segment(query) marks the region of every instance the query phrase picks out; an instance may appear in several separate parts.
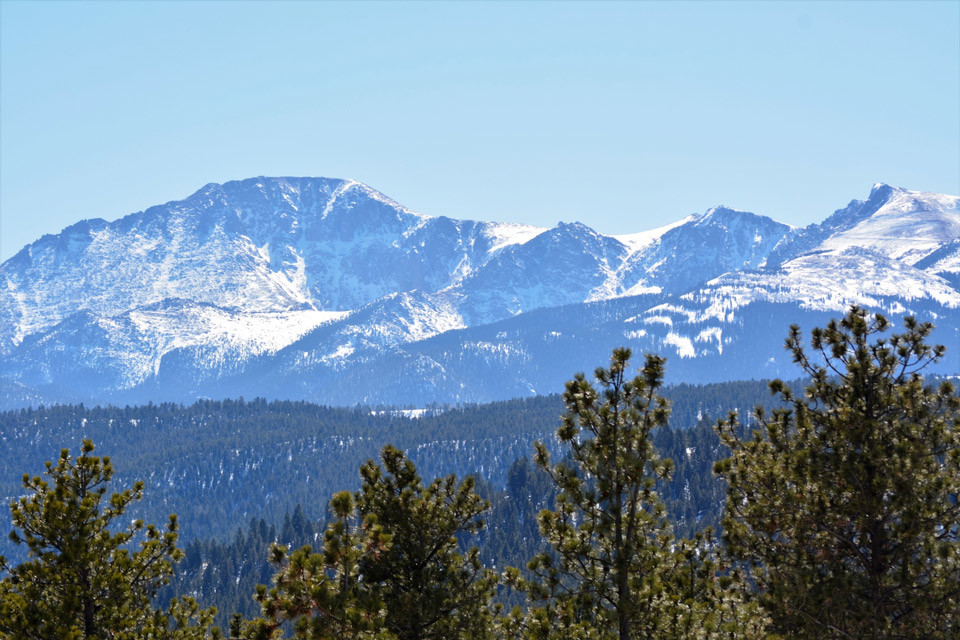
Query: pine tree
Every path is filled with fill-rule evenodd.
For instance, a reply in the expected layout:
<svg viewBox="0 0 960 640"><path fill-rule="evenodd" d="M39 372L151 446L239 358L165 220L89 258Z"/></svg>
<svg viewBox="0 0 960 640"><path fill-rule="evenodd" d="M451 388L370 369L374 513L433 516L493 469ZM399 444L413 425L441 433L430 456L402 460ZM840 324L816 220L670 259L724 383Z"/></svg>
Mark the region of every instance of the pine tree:
<svg viewBox="0 0 960 640"><path fill-rule="evenodd" d="M284 625L290 622L298 640L356 639L371 640L479 640L489 636L492 619L491 601L498 581L494 573L481 567L476 547L461 554L458 537L474 534L483 526L480 516L489 506L475 492L471 477L459 483L454 476L437 479L425 488L413 465L400 450L387 445L381 453L382 467L371 460L361 467L362 486L355 498L348 491L335 495L330 504L335 520L326 528L324 553L314 553L309 545L288 555L286 548L274 545L271 560L279 567L271 590L261 584L255 596L262 608L262 617L243 625L242 636L249 640L264 640L282 637Z"/></svg>
<svg viewBox="0 0 960 640"><path fill-rule="evenodd" d="M294 639L303 640L392 640L396 637L385 629L385 609L374 591L360 579L360 564L362 560L379 556L390 548L390 536L370 517L357 526L355 505L350 492L342 492L331 498L330 507L335 519L326 529L324 551L315 553L309 544L291 553L282 545L272 545L271 561L279 568L273 578L274 587L258 586L255 597L262 610L262 617L243 624L236 620L231 624L231 632L247 640L271 640L284 637L284 626L292 626Z"/></svg>
<svg viewBox="0 0 960 640"><path fill-rule="evenodd" d="M10 539L27 547L28 560L12 567L0 556L0 570L7 574L0 583L0 637L22 639L60 639L155 638L198 639L206 637L215 610L200 611L191 598L173 600L168 614L153 608L151 600L159 587L167 583L173 566L183 555L177 547L177 520L172 514L164 532L139 520L114 533L130 506L143 497L143 483L137 482L133 488L107 496L107 486L114 472L109 458L93 456L94 446L90 440L84 440L80 457L72 458L67 449L62 450L56 465L47 461L45 477L24 475L23 485L29 494L9 504L14 528Z"/></svg>
<svg viewBox="0 0 960 640"><path fill-rule="evenodd" d="M712 558L713 546L709 532L691 541L675 541L654 485L669 478L672 462L660 459L652 443L652 431L667 424L670 406L658 393L663 383L664 359L649 354L640 375L630 379L627 374L631 352L627 349L614 350L609 369L598 368L595 373L600 392L580 374L567 384L564 395L567 411L557 432L558 439L570 447L568 456L554 465L543 443L537 443L536 462L549 473L558 490L554 510L543 510L539 517L540 530L553 549L534 558L527 567L534 577L525 580L517 569L508 572L508 581L526 591L533 601L544 604L524 617L516 611L502 623L504 634L533 639L571 638L596 639L746 637L761 637L763 626L753 607L745 606L738 583L730 577L720 578Z"/></svg>
<svg viewBox="0 0 960 640"><path fill-rule="evenodd" d="M760 428L743 440L735 414L717 427L733 455L715 468L729 483L723 534L729 554L749 569L778 630L790 638L958 638L960 629L960 399L947 381L936 388L926 385L920 371L943 356L944 348L926 344L933 326L906 317L903 333L883 338L890 325L885 318L854 306L843 319L813 330L809 351L803 344L799 327L792 326L786 344L794 360L812 380L801 398L778 380L769 385L787 406L768 415L758 408L755 415Z"/></svg>
<svg viewBox="0 0 960 640"><path fill-rule="evenodd" d="M365 516L372 518L392 536L392 544L382 555L365 557L361 563L362 578L385 603L387 628L401 640L479 640L489 636L492 618L491 605L497 582L495 573L482 567L476 546L461 554L458 540L477 533L484 525L480 517L490 506L475 493L473 478L458 483L455 476L439 477L425 487L413 463L398 449L388 445L381 452L382 467L371 459L361 467L362 486L357 495L358 511Z"/></svg>

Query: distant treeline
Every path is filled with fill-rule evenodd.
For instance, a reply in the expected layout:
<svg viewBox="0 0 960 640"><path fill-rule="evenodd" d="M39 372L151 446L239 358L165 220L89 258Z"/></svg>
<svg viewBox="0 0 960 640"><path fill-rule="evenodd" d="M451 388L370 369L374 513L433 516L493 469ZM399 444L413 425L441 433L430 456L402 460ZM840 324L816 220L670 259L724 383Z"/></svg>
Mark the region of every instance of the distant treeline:
<svg viewBox="0 0 960 640"><path fill-rule="evenodd" d="M187 406L168 403L126 407L87 407L83 405L61 405L0 413L0 499L5 504L23 492L20 482L24 469L39 469L62 448L76 448L84 437L92 440L101 454L113 457L117 482L126 486L140 479L148 487L145 498L134 513L150 522L163 521L170 512L180 515L182 540L228 538L255 518L277 525L300 504L309 520L320 521L326 517L326 500L336 492L357 487L359 464L377 456L382 446L389 443L407 451L425 479L450 474L474 474L497 489L504 489L511 463L532 454L535 439L551 443L564 405L559 395L551 395L466 407L433 407L422 418L405 418L398 407L325 407L303 402L252 400L202 400ZM685 431L699 424L710 425L733 409L745 414L755 406L774 404L765 382L751 381L704 385L675 385L664 390L673 407L670 428ZM706 459L714 454L701 448L691 453L694 464L708 471ZM0 552L16 558L17 550L0 539ZM678 458L678 474L686 474L684 461ZM683 508L688 517L696 509Z"/></svg>

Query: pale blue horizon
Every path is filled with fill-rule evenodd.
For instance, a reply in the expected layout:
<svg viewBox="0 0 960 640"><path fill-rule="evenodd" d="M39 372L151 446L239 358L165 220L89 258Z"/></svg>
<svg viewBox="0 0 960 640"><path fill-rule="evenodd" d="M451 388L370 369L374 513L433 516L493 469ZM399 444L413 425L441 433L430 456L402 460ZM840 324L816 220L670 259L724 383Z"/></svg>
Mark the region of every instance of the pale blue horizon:
<svg viewBox="0 0 960 640"><path fill-rule="evenodd" d="M204 184L261 175L328 176L360 180L422 214L551 225L577 219L607 234L646 230L723 203L799 226L821 220L853 198L865 198L875 181L925 191L960 194L960 2L500 3L27 2L2 0L0 4L0 260L42 235L89 217L112 219L190 194Z"/></svg>

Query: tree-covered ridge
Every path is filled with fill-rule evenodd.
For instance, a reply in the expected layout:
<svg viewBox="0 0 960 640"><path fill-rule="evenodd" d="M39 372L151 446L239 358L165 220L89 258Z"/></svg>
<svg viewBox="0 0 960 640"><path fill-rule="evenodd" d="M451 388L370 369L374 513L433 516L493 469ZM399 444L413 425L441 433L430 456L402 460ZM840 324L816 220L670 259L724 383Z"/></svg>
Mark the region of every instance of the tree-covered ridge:
<svg viewBox="0 0 960 640"><path fill-rule="evenodd" d="M159 603L179 593L194 596L202 606L217 606L217 623L225 629L234 611L252 617L257 609L250 595L257 584L268 583L272 570L266 558L272 542L294 548L319 542L329 514L320 496L360 486L359 464L378 455L381 442L401 443L425 478L471 469L478 480L477 491L493 505L475 541L484 564L492 567L521 566L544 547L535 521L539 510L551 504L552 489L529 459L534 439L545 438L549 444L563 406L558 395L443 411L414 420L389 413L391 409L340 409L293 402L201 401L187 407L165 404L118 408L59 406L0 414L7 445L0 453L6 501L23 493L19 481L23 468L41 468L52 449L89 435L101 452L112 451L118 486L129 486L139 478L149 478L144 499L130 509L147 522L162 522L170 512L178 513L186 558L178 564L170 586L161 588ZM661 429L654 435L659 452L675 461L674 479L660 490L678 531L686 536L699 526L719 524L724 488L711 472L712 464L724 454L710 422L731 407L747 408L769 397L762 382L697 386L681 385L665 389L681 427ZM22 549L0 540L9 558L22 558ZM521 598L501 589L500 597L513 605Z"/></svg>
<svg viewBox="0 0 960 640"><path fill-rule="evenodd" d="M300 503L313 520L325 518L326 504L316 498L359 486L358 466L377 455L382 445L389 442L408 452L424 477L471 473L499 488L504 486L511 463L531 454L533 441L546 438L549 446L563 406L558 395L457 408L435 407L436 413L411 420L391 408L330 408L307 403L254 400L199 401L191 405L154 404L132 407L86 407L82 405L65 405L0 413L0 434L5 445L0 451L0 497L5 503L21 494L20 478L24 469L38 469L61 447L76 447L86 437L96 443L99 452L113 457L117 481L127 487L140 479L148 488L145 498L135 509L135 515L154 522L163 521L171 511L180 514L182 540L213 537L228 538L255 517L277 524ZM680 385L663 390L673 406L672 430L682 430L713 421L731 410L747 411L770 398L763 382L742 382L710 385ZM678 481L690 481L690 492L711 481L709 472L691 477L678 458L679 448L668 451L678 464ZM693 445L689 457L707 470L713 461L711 448Z"/></svg>
<svg viewBox="0 0 960 640"><path fill-rule="evenodd" d="M141 479L151 490L138 515L151 520L161 520L171 511L182 515L184 539L230 534L254 516L276 522L301 503L315 520L323 515L326 506L315 498L357 486L359 464L376 455L383 444L390 441L413 453L420 467L430 476L466 469L483 470L484 476L502 482L509 464L529 451L528 443L548 432L556 418L555 397L451 411L415 420L367 409L334 409L305 403L252 401L201 401L187 407L169 404L119 408L87 408L80 405L11 412L0 415L0 430L8 443L0 457L0 493L6 501L20 494L19 479L24 465L38 469L58 449L89 437L116 461L118 481L128 484Z"/></svg>

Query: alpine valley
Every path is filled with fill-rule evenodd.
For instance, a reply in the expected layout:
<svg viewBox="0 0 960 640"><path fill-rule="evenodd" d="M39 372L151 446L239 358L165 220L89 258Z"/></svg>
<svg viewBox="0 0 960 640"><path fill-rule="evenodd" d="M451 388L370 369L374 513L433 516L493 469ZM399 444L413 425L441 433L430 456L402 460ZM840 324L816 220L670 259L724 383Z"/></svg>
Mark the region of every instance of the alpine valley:
<svg viewBox="0 0 960 640"><path fill-rule="evenodd" d="M607 361L612 348L622 345L667 356L667 381L699 383L798 375L782 346L787 325L820 326L855 303L897 319L910 314L938 325L932 340L949 348L936 373L960 373L960 198L875 184L866 200L855 200L817 224L797 229L764 216L719 206L652 231L606 237L581 223L561 223L550 229L507 223L469 221L415 213L362 183L334 178L258 178L205 186L191 196L112 221L85 220L27 246L0 266L0 405L2 409L70 402L126 404L246 396L310 401L330 405L424 406L433 403L472 403L557 392L575 371Z"/></svg>

